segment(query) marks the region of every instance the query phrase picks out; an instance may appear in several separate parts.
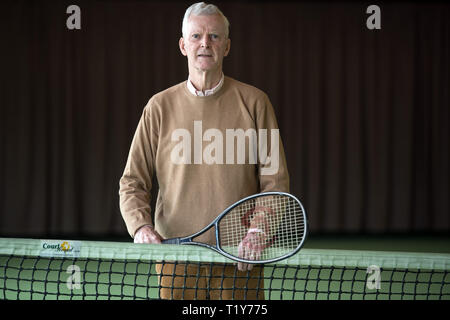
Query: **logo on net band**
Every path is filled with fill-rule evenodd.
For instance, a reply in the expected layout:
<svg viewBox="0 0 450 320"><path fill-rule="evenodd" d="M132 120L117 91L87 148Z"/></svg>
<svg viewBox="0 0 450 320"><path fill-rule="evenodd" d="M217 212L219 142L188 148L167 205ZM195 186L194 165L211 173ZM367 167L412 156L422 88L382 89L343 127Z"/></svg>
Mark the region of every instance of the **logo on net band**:
<svg viewBox="0 0 450 320"><path fill-rule="evenodd" d="M193 138L189 130L181 128L173 131L171 137L172 142L177 142L171 152L171 162L178 165L187 164L257 164L261 165L261 175L272 175L277 173L279 168L279 141L280 143L279 129L255 129L251 128L246 130L242 129L226 129L224 132L218 129L212 128L208 129L203 132L202 121L194 121Z"/></svg>
<svg viewBox="0 0 450 320"><path fill-rule="evenodd" d="M41 240L40 256L55 257L76 257L80 255L81 245L81 241L53 240Z"/></svg>

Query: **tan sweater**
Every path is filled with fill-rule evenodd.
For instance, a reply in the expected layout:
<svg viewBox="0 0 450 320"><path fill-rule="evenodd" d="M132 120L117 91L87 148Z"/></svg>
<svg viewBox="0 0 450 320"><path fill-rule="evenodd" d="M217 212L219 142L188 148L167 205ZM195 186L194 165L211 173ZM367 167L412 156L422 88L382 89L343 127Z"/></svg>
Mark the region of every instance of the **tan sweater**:
<svg viewBox="0 0 450 320"><path fill-rule="evenodd" d="M159 190L155 213L155 229L165 238L187 236L200 230L216 218L225 208L244 197L260 192L273 191L289 192L289 179L283 147L278 135L278 127L273 108L266 94L258 89L225 76L223 87L211 96L202 97L194 96L189 92L185 81L153 96L145 107L133 139L125 169L120 182L120 209L129 233L132 237L141 226L154 223L151 219L150 196L153 173L158 178ZM213 232L209 232L195 240L211 243L215 243ZM257 137L257 143L251 144L249 137ZM259 145L258 150L259 154L252 153L253 147ZM245 141L245 152L243 150L241 141ZM265 155L271 156L268 160ZM275 141L279 144L277 149Z"/></svg>

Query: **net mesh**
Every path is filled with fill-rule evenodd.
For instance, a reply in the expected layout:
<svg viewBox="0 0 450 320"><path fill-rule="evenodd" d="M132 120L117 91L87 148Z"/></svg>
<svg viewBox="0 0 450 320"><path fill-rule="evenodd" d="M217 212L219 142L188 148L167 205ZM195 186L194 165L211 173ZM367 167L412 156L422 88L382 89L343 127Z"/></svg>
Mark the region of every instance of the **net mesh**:
<svg viewBox="0 0 450 320"><path fill-rule="evenodd" d="M450 300L450 254L423 254L388 252L303 249L293 257L262 267L256 265L251 273L237 271L232 261L206 248L176 245L136 245L131 243L18 239L0 239L0 299L173 299L210 299L327 300L363 300L412 299Z"/></svg>

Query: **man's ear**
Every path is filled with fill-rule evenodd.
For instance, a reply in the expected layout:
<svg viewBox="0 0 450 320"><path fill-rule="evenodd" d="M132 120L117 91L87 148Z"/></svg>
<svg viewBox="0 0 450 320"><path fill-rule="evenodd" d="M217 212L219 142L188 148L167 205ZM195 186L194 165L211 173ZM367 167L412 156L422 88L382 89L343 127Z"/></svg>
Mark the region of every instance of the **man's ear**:
<svg viewBox="0 0 450 320"><path fill-rule="evenodd" d="M227 39L227 46L225 50L224 57L226 57L229 53L231 46L231 39Z"/></svg>
<svg viewBox="0 0 450 320"><path fill-rule="evenodd" d="M179 45L181 53L185 56L187 56L187 52L186 52L184 39L182 36L179 40Z"/></svg>

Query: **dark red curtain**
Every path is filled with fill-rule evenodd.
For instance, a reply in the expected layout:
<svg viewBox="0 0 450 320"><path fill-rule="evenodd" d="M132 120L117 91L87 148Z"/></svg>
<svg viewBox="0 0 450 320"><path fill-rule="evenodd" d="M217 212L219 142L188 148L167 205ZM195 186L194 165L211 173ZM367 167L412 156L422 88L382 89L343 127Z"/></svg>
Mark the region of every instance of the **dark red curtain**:
<svg viewBox="0 0 450 320"><path fill-rule="evenodd" d="M308 210L312 232L373 233L449 232L450 228L449 211L449 41L450 7L444 3L381 2L381 30L369 30L366 26L368 4L355 2L233 2L216 2L231 22L232 51L224 63L225 74L264 90L269 96L276 110L290 170L292 192L302 200ZM126 235L118 204L118 183L124 167L132 137L143 108L152 95L187 78L187 65L178 48L182 17L190 2L120 1L3 1L0 14L1 49L0 102L0 235L28 236L43 235ZM66 7L75 3L81 8L81 30L68 30Z"/></svg>

